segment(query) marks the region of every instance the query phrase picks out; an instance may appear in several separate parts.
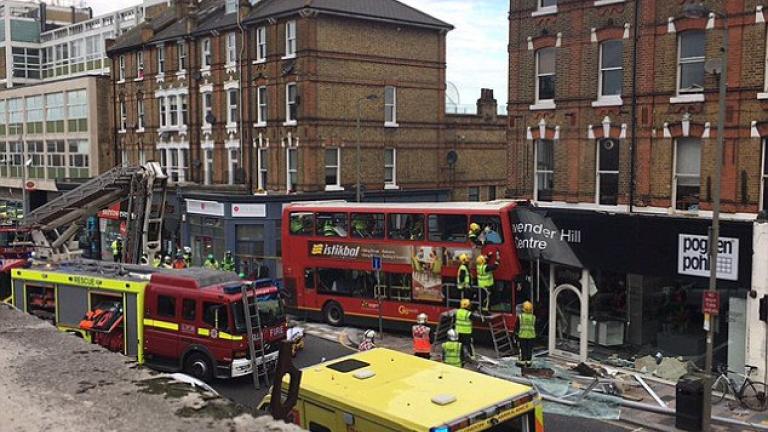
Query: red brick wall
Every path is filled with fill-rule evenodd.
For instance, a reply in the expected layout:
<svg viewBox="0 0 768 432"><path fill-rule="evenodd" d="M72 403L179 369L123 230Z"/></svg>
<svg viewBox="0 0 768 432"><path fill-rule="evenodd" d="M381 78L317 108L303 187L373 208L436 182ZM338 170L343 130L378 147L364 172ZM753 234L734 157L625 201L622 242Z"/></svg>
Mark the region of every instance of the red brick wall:
<svg viewBox="0 0 768 432"><path fill-rule="evenodd" d="M588 125L600 128L606 115L614 127L626 126L626 139L620 140L620 204L630 204L630 182L635 182L634 206L671 207L674 137L681 134L680 124L685 114L690 116L691 136L702 133L706 123L710 123L710 135L702 140L701 209L711 208L707 185L713 175L717 122L718 78L710 74L705 79L704 102L673 104L670 100L676 93L677 69L677 32L668 32L668 19L673 16L676 31L705 27L707 21L682 18L683 1L641 1L639 29L634 28L635 2L630 0L605 6L594 6L594 0L563 2L556 14L532 17L537 1L510 2L509 107L510 114L507 137L511 154L508 191L511 196L531 198L533 193L533 141L526 138L527 128L537 129L542 119L551 127L559 126L559 139L556 143L554 200L570 202L595 202L595 140L588 137ZM705 6L728 14L730 37L728 90L722 189L723 210L729 212L757 212L759 199L761 139L750 138L751 121L768 121L765 111L768 103L757 99L757 93L762 92L765 73L766 24L755 22L756 1L733 0L728 2L706 1ZM621 106L592 107L597 98L599 44L593 41L592 28L597 39L621 37L624 43L624 74ZM557 50L556 108L551 110L530 110L534 100L534 50L529 49L528 37L534 42L560 34L560 46ZM719 58L722 39L722 20L716 18L714 29L706 30L706 59ZM638 29L636 136L632 136L633 39ZM631 154L634 141L635 178L630 179ZM664 137L665 124L669 125L672 138ZM626 23L629 39L623 39Z"/></svg>

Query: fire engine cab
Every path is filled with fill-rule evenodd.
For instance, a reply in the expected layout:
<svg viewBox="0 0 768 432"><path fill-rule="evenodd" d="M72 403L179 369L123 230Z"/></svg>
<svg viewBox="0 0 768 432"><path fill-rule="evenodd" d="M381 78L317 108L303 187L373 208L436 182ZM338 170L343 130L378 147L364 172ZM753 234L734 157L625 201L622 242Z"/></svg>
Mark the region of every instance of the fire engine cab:
<svg viewBox="0 0 768 432"><path fill-rule="evenodd" d="M243 282L236 274L199 268L168 270L136 265L127 265L82 260L55 264L34 265L28 269L12 269L12 304L24 311L49 319L62 331L74 333L88 340L137 359L139 363L164 371L183 371L203 380L236 377L251 373L254 365L266 367L277 360L279 342L286 337L287 325L282 303L276 285L270 281ZM251 319L256 361L252 363L248 340L247 319ZM243 291L247 297L243 302Z"/></svg>

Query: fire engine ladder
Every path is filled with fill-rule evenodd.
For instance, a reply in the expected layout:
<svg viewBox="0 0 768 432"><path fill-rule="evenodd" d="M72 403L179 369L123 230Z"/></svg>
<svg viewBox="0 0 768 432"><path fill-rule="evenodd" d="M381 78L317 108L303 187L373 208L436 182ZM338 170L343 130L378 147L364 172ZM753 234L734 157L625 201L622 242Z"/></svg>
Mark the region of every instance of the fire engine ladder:
<svg viewBox="0 0 768 432"><path fill-rule="evenodd" d="M487 320L497 358L508 357L512 356L514 353L514 346L506 322L502 314L494 314Z"/></svg>
<svg viewBox="0 0 768 432"><path fill-rule="evenodd" d="M266 354L264 348L262 327L259 310L258 299L256 292L255 284L241 284L241 291L243 299L244 311L252 370L254 385L257 390L260 389L262 376L266 386L269 386L268 366L266 360ZM254 343L258 341L258 351L261 361L257 363L257 351ZM256 319L256 327L255 332L252 323L252 318L254 315ZM249 297L248 292L253 291L253 295Z"/></svg>
<svg viewBox="0 0 768 432"><path fill-rule="evenodd" d="M432 346L433 351L437 350L438 354L440 351L442 343L447 340L447 334L448 330L454 328L455 322L455 316L453 311L446 311L441 313L439 322L435 332L434 340Z"/></svg>
<svg viewBox="0 0 768 432"><path fill-rule="evenodd" d="M143 166L117 167L89 180L75 189L67 192L25 215L21 228L30 229L38 258L60 261L72 259L81 253L72 239L83 226L87 217L94 215L99 211L116 202L131 196L132 186L137 180L149 186L146 190L153 191L163 188L159 198L165 199L164 189L166 177L158 163L151 162ZM143 221L144 225L159 224L157 214ZM144 207L139 210L134 206L127 211L131 215L138 213L146 214ZM164 209L160 209L160 218Z"/></svg>
<svg viewBox="0 0 768 432"><path fill-rule="evenodd" d="M146 165L142 177L134 176L132 180L129 195L127 228L128 234L125 261L129 263L138 263L142 254L145 254L150 261L161 249L161 238L162 224L165 208L167 179L159 165L151 163Z"/></svg>

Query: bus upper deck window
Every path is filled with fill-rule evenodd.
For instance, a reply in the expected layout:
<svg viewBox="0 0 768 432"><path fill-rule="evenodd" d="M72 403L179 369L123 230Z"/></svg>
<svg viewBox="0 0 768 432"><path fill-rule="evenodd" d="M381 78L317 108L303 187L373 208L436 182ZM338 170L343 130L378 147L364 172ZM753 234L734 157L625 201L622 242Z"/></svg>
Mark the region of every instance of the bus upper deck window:
<svg viewBox="0 0 768 432"><path fill-rule="evenodd" d="M424 240L424 215L420 214L390 214L388 218L388 233L390 239L399 240Z"/></svg>
<svg viewBox="0 0 768 432"><path fill-rule="evenodd" d="M313 213L305 212L299 213L290 213L290 231L292 235L312 235L313 229Z"/></svg>
<svg viewBox="0 0 768 432"><path fill-rule="evenodd" d="M468 231L467 218L465 215L429 215L428 221L429 231L429 240L443 242L466 242Z"/></svg>
<svg viewBox="0 0 768 432"><path fill-rule="evenodd" d="M383 213L353 213L351 218L352 224L352 231L351 233L352 237L361 238L384 238L385 222L385 217Z"/></svg>
<svg viewBox="0 0 768 432"><path fill-rule="evenodd" d="M484 215L472 215L470 218L470 224L475 223L480 227L480 232L477 240L485 244L502 244L504 240L500 216Z"/></svg>
<svg viewBox="0 0 768 432"><path fill-rule="evenodd" d="M347 237L348 233L348 221L346 213L318 213L316 216L316 235L327 237Z"/></svg>

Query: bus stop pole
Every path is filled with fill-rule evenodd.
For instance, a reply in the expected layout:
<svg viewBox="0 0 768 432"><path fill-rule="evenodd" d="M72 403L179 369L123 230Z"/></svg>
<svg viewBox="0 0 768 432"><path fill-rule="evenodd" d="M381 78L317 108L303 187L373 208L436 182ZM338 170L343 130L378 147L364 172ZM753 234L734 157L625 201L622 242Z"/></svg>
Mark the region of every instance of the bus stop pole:
<svg viewBox="0 0 768 432"><path fill-rule="evenodd" d="M376 270L377 292L378 310L379 330L379 334L382 341L384 337L383 330L382 304L382 295L381 291L382 289L380 281L380 270Z"/></svg>

